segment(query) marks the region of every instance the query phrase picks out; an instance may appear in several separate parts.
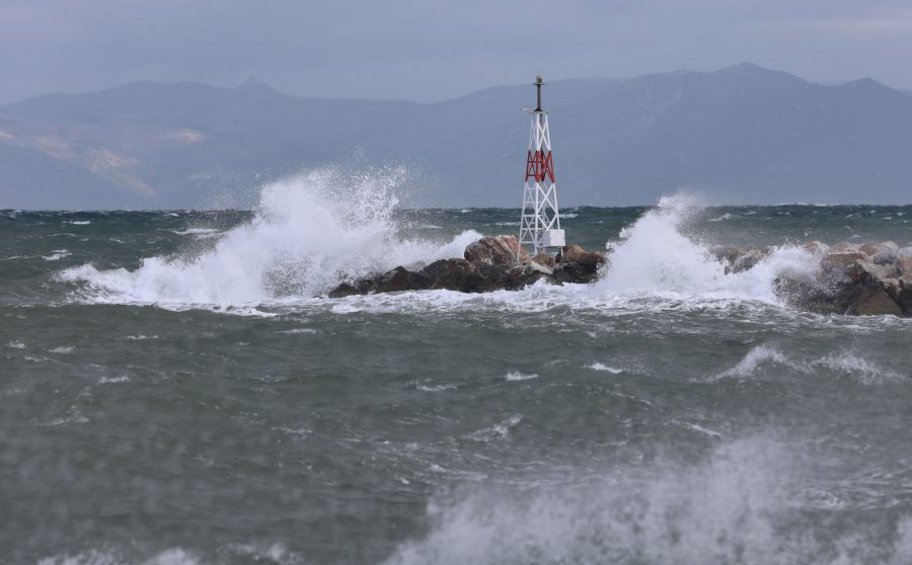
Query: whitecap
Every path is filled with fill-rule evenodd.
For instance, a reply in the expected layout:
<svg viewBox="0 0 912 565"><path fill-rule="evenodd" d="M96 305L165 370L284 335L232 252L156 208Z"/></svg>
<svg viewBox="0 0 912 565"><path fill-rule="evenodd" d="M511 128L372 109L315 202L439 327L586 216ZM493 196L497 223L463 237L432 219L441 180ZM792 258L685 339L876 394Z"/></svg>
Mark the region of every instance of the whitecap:
<svg viewBox="0 0 912 565"><path fill-rule="evenodd" d="M504 380L509 381L520 381L533 379L538 378L538 374L532 373L525 374L518 371L510 371L503 376Z"/></svg>
<svg viewBox="0 0 912 565"><path fill-rule="evenodd" d="M454 384L427 385L422 384L418 384L415 388L420 391L425 392L440 392L450 390L455 390L458 386Z"/></svg>
<svg viewBox="0 0 912 565"><path fill-rule="evenodd" d="M504 420L490 427L481 429L468 435L468 438L473 440L486 442L492 440L502 440L507 438L511 430L521 422L523 418L521 414L514 414Z"/></svg>
<svg viewBox="0 0 912 565"><path fill-rule="evenodd" d="M63 258L70 256L72 254L66 249L59 249L57 250L52 250L51 255L43 256L43 259L47 261L57 261Z"/></svg>
<svg viewBox="0 0 912 565"><path fill-rule="evenodd" d="M859 383L868 385L899 381L904 379L903 375L857 355L848 352L832 353L810 359L796 359L783 353L780 349L763 344L753 347L735 366L707 379L711 381L732 378L742 379L751 376L764 365L781 365L801 374L811 375L818 374L823 370L844 374Z"/></svg>
<svg viewBox="0 0 912 565"><path fill-rule="evenodd" d="M586 368L596 371L604 372L608 372L612 374L619 374L623 372L623 369L612 367L604 364L600 362L594 362L587 365L586 364Z"/></svg>
<svg viewBox="0 0 912 565"><path fill-rule="evenodd" d="M98 379L97 384L116 384L125 383L130 381L129 377L125 375L119 375L121 376L109 377L104 376Z"/></svg>
<svg viewBox="0 0 912 565"><path fill-rule="evenodd" d="M401 265L428 263L437 259L462 256L465 246L482 235L469 229L447 242L403 238L391 214L397 202L395 193L406 172L398 169L367 175L347 175L335 170L321 169L296 177L276 182L264 187L259 205L252 221L225 232L212 249L200 255L181 257L148 257L137 270L118 269L101 270L90 264L67 269L58 274L60 281L82 283L83 291L75 295L77 300L105 304L150 304L169 309L246 307L318 296L330 290L343 280L353 280Z"/></svg>
<svg viewBox="0 0 912 565"><path fill-rule="evenodd" d="M212 234L219 233L219 230L212 228L205 228L198 227L194 228L188 228L180 230L171 230L171 232L180 235L191 235Z"/></svg>

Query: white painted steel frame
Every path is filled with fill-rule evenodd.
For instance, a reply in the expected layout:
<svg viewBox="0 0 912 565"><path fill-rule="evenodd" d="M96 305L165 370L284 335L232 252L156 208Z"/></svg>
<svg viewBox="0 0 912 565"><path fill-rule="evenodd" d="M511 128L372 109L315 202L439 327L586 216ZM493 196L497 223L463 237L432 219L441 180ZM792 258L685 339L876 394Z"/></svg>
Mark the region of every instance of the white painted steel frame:
<svg viewBox="0 0 912 565"><path fill-rule="evenodd" d="M560 223L556 184L546 174L544 180L527 179L524 186L523 201L521 216L519 241L521 246L527 245L531 246L533 256L546 250L544 239L546 231L553 229L560 229ZM546 154L551 152L550 132L547 113L543 111L531 111L532 115L529 143L529 150L534 155L538 150Z"/></svg>

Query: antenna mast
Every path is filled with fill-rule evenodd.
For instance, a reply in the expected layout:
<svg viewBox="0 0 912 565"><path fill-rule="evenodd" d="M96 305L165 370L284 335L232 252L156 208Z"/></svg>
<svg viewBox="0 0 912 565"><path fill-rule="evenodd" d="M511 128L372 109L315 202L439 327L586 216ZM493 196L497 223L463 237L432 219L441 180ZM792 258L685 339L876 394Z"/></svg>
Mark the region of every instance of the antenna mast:
<svg viewBox="0 0 912 565"><path fill-rule="evenodd" d="M533 110L527 110L531 115L531 123L520 226L519 245L530 245L533 256L546 251L548 247L561 247L566 245L565 231L560 228L560 222L547 112L542 110L541 101L541 90L544 83L542 76L537 76L535 84L537 93L537 107Z"/></svg>

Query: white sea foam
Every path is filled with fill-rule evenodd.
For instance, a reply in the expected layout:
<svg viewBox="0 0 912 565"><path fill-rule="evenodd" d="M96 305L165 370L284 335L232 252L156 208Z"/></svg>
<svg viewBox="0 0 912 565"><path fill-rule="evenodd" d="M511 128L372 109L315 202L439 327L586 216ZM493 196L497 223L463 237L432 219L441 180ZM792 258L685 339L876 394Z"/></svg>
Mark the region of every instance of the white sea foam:
<svg viewBox="0 0 912 565"><path fill-rule="evenodd" d="M96 382L99 384L114 384L125 383L130 381L129 377L125 375L119 375L121 376L107 377L102 377Z"/></svg>
<svg viewBox="0 0 912 565"><path fill-rule="evenodd" d="M859 355L847 352L842 352L809 359L802 359L787 355L777 348L763 344L754 347L734 366L710 378L711 381L731 378L740 379L751 377L764 366L780 366L801 374L818 374L825 371L839 375L844 375L863 384L876 384L904 380L903 375L874 362L869 361Z"/></svg>
<svg viewBox="0 0 912 565"><path fill-rule="evenodd" d="M211 234L215 234L219 233L219 230L214 228L208 228L193 227L180 230L172 230L172 233L179 235L196 235Z"/></svg>
<svg viewBox="0 0 912 565"><path fill-rule="evenodd" d="M417 391L428 392L441 392L449 390L454 390L458 387L454 384L449 384L431 385L419 384L415 387Z"/></svg>
<svg viewBox="0 0 912 565"><path fill-rule="evenodd" d="M281 544L245 543L231 543L218 550L218 557L213 559L182 548L172 548L144 557L138 557L120 549L90 550L72 554L65 554L44 558L37 561L38 565L121 565L125 563L133 563L141 565L206 565L225 562L264 563L287 565L302 563L302 556L294 553Z"/></svg>
<svg viewBox="0 0 912 565"><path fill-rule="evenodd" d="M779 304L774 288L774 281L781 275L788 274L793 277L810 277L819 259L802 248L784 247L777 250L750 270L739 273L726 274L724 264L710 254L707 248L687 237L683 228L687 219L700 208L698 204L684 195L662 198L657 208L648 212L635 223L621 232L621 239L610 256L610 266L594 286L593 291L625 296L648 296L685 301L689 303L717 300L745 300Z"/></svg>
<svg viewBox="0 0 912 565"><path fill-rule="evenodd" d="M623 369L612 367L604 364L600 362L593 362L585 367L595 371L608 372L612 374L619 374L623 372Z"/></svg>
<svg viewBox="0 0 912 565"><path fill-rule="evenodd" d="M560 307L623 311L721 309L748 304L782 307L773 287L778 276L810 277L820 258L798 247L782 247L744 273L726 274L724 264L686 234L687 220L701 207L694 199L681 195L663 198L658 205L622 231L619 241L610 243L610 263L595 284L555 286L539 283L519 292L508 291L488 293L482 296L443 291L429 291L356 297L335 300L315 299L341 282L388 270L396 265L413 266L442 258L460 257L466 245L482 235L468 230L447 243L404 238L391 216L400 172L349 177L332 170L321 170L265 186L253 221L224 233L211 250L198 256L154 257L146 259L138 270L100 270L89 264L67 269L58 278L83 284L75 298L96 303L152 304L171 309L206 308L233 315L272 316L275 309L328 309L334 313L475 309L537 311Z"/></svg>
<svg viewBox="0 0 912 565"><path fill-rule="evenodd" d="M26 346L22 341L18 340L13 340L8 342L7 346L10 348L15 349L24 349L27 347Z"/></svg>
<svg viewBox="0 0 912 565"><path fill-rule="evenodd" d="M705 462L690 466L660 460L631 472L616 474L607 471L602 478L575 478L563 472L559 482L518 492L503 487L480 485L433 498L428 507L429 532L422 538L402 543L386 564L511 563L615 563L622 564L725 563L834 564L863 563L908 564L912 556L908 519L898 521L893 539L861 528L834 539L819 535L814 521L797 523L792 516L797 501L791 490L808 472L801 454L774 442L757 438L747 438L719 445Z"/></svg>
<svg viewBox="0 0 912 565"><path fill-rule="evenodd" d="M518 371L510 371L503 376L504 380L509 381L520 381L532 379L537 378L538 374L531 373L527 374L522 373Z"/></svg>
<svg viewBox="0 0 912 565"><path fill-rule="evenodd" d="M446 244L422 240L403 239L390 215L397 202L395 192L405 172L393 170L378 174L346 175L334 170L320 170L265 186L254 219L249 223L226 232L212 250L196 257L153 257L145 259L139 270L100 270L89 264L65 270L58 275L61 280L84 282L89 289L88 301L105 303L146 303L167 306L210 305L220 306L261 304L293 298L311 297L326 292L344 279L353 279L400 265L410 265L461 255L465 246L481 235L468 230Z"/></svg>
<svg viewBox="0 0 912 565"><path fill-rule="evenodd" d="M46 256L42 257L47 261L57 261L63 258L70 256L72 254L66 249L57 249L52 251L51 255Z"/></svg>
<svg viewBox="0 0 912 565"><path fill-rule="evenodd" d="M485 442L496 440L502 440L508 437L512 429L516 427L523 419L522 415L518 414L513 414L506 419L490 427L484 428L470 434L468 438L473 440Z"/></svg>
<svg viewBox="0 0 912 565"><path fill-rule="evenodd" d="M38 561L38 565L119 565L126 562L123 556L119 555L112 551L90 550L82 553L49 557ZM164 551L146 559L136 561L135 559L130 561L144 565L197 565L204 563L191 553L179 548Z"/></svg>
<svg viewBox="0 0 912 565"><path fill-rule="evenodd" d="M155 335L149 335L139 334L137 335L129 335L125 336L119 339L130 341L135 341L152 340L159 339L159 336Z"/></svg>

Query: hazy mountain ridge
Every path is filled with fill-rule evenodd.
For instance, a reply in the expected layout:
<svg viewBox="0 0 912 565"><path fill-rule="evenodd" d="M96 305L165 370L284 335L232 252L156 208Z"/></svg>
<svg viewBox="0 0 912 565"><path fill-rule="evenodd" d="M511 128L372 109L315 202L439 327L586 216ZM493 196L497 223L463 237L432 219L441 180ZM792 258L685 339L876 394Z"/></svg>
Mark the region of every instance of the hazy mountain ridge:
<svg viewBox="0 0 912 565"><path fill-rule="evenodd" d="M440 103L300 98L284 94L252 79L237 88L222 88L196 83L135 83L95 93L47 95L0 107L0 207L39 208L169 208L249 204L258 184L309 166L330 163L402 163L415 171L414 204L444 206L519 205L528 123L520 108L534 104L534 90L528 85L494 87ZM831 86L812 84L790 74L744 64L709 73L684 71L623 79L581 79L552 82L545 87L545 106L551 113L555 161L564 204L639 205L684 186L719 194L728 202L906 202L912 186L912 161L905 157L912 142L912 96L867 79Z"/></svg>

